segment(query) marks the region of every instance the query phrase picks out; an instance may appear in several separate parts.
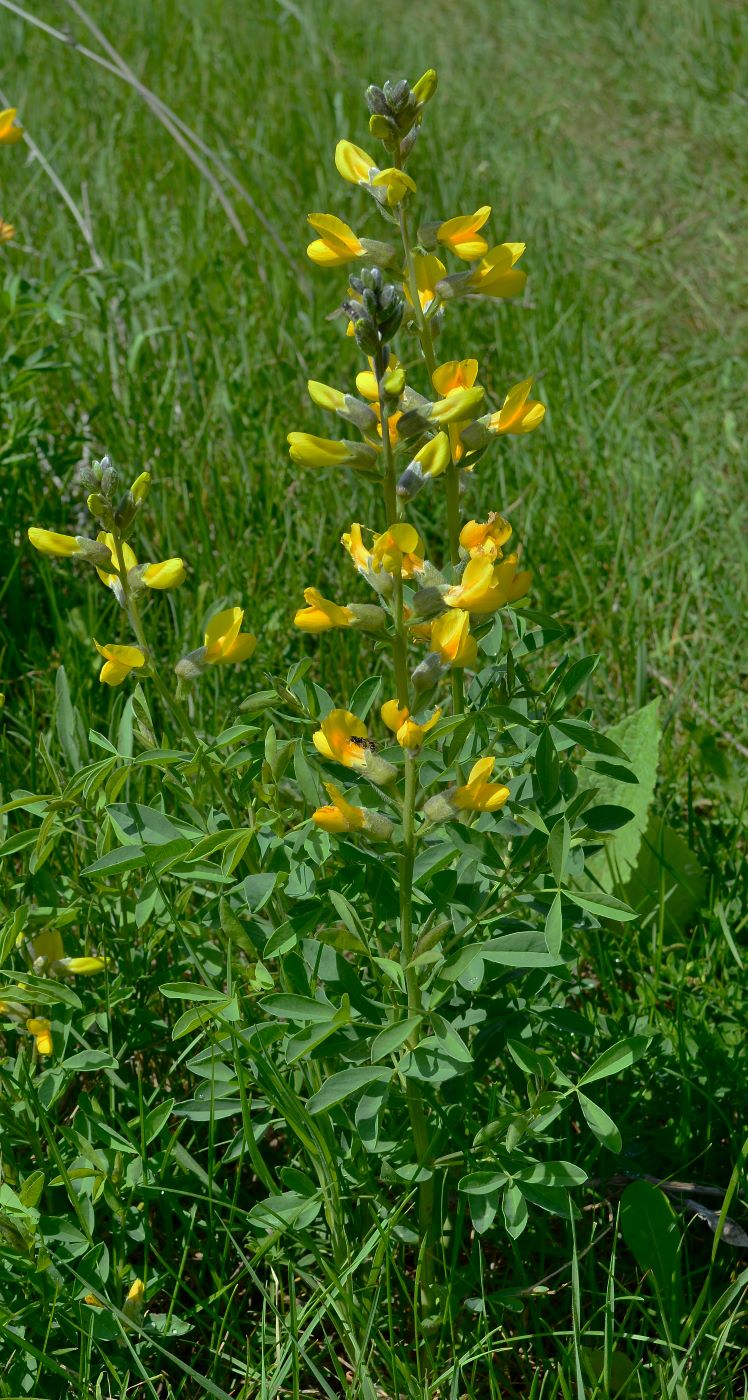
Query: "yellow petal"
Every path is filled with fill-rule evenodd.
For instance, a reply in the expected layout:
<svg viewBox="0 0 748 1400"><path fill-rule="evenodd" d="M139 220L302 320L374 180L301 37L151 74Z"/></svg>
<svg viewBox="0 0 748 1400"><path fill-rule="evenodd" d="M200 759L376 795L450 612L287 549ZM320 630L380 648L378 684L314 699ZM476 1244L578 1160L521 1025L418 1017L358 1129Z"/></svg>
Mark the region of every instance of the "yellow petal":
<svg viewBox="0 0 748 1400"><path fill-rule="evenodd" d="M142 573L142 581L147 587L160 590L178 586L184 582L186 576L184 564L182 558L172 558L161 562L147 565Z"/></svg>
<svg viewBox="0 0 748 1400"><path fill-rule="evenodd" d="M383 722L388 729L395 733L399 730L408 718L409 714L407 707L400 706L397 699L391 699L381 705L380 714Z"/></svg>
<svg viewBox="0 0 748 1400"><path fill-rule="evenodd" d="M376 163L364 150L345 139L338 141L335 152L335 165L340 175L350 183L357 184L361 182L368 183L371 170L376 170Z"/></svg>
<svg viewBox="0 0 748 1400"><path fill-rule="evenodd" d="M81 553L81 547L75 537L62 534L31 526L28 530L28 538L33 547L40 552L51 557L74 557Z"/></svg>
<svg viewBox="0 0 748 1400"><path fill-rule="evenodd" d="M23 130L22 126L14 124L18 109L10 108L0 112L0 144L12 144L19 141L22 138Z"/></svg>

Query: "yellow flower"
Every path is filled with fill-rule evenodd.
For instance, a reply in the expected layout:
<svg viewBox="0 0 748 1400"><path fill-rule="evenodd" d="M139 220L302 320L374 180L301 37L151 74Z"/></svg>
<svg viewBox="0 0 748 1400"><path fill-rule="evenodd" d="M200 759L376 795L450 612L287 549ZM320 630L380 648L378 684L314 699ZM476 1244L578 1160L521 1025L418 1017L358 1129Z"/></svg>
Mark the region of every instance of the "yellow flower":
<svg viewBox="0 0 748 1400"><path fill-rule="evenodd" d="M84 956L64 958L60 960L60 966L66 971L78 975L93 975L105 969L107 965L107 960L101 957Z"/></svg>
<svg viewBox="0 0 748 1400"><path fill-rule="evenodd" d="M130 487L130 493L136 503L140 504L145 500L149 492L152 478L150 473L146 471L139 474Z"/></svg>
<svg viewBox="0 0 748 1400"><path fill-rule="evenodd" d="M346 395L341 391L318 381L309 380L306 387L313 402L324 409L336 412L345 406Z"/></svg>
<svg viewBox="0 0 748 1400"><path fill-rule="evenodd" d="M52 557L76 557L83 552L79 538L35 527L30 527L27 532L29 541L35 549L45 555Z"/></svg>
<svg viewBox="0 0 748 1400"><path fill-rule="evenodd" d="M287 435L290 457L297 465L314 468L338 466L346 466L354 468L369 468L376 460L377 449L363 443L325 439L305 432L292 432Z"/></svg>
<svg viewBox="0 0 748 1400"><path fill-rule="evenodd" d="M319 827L331 834L342 834L354 831L366 831L372 839L387 840L392 834L392 824L386 817L349 803L340 790L334 784L326 783L325 788L331 799L331 803L315 810L311 818Z"/></svg>
<svg viewBox="0 0 748 1400"><path fill-rule="evenodd" d="M418 295L422 310L427 313L437 296L436 286L446 274L446 267L435 254L414 254L415 279ZM413 305L410 288L407 281L404 286L405 297Z"/></svg>
<svg viewBox="0 0 748 1400"><path fill-rule="evenodd" d="M541 402L530 400L529 396L533 381L531 376L514 386L507 395L501 409L491 415L488 421L488 428L499 434L507 434L519 435L528 433L538 427L543 420L546 410Z"/></svg>
<svg viewBox="0 0 748 1400"><path fill-rule="evenodd" d="M184 563L181 558L176 557L157 563L148 564L144 567L141 577L143 583L150 588L162 590L181 585L186 578Z"/></svg>
<svg viewBox="0 0 748 1400"><path fill-rule="evenodd" d="M526 274L520 270L514 270L514 265L522 255L526 247L525 243L506 243L492 248L483 258L477 268L472 272L469 283L471 290L484 295L499 297L512 297L522 292L526 282Z"/></svg>
<svg viewBox="0 0 748 1400"><path fill-rule="evenodd" d="M0 111L0 144L12 144L17 142L22 138L23 132L23 127L19 124L15 124L15 120L17 113L17 109L13 108Z"/></svg>
<svg viewBox="0 0 748 1400"><path fill-rule="evenodd" d="M417 494L427 479L435 479L445 471L450 463L453 454L449 436L444 432L439 432L418 450L403 472L397 483L397 493L400 498L409 501Z"/></svg>
<svg viewBox="0 0 748 1400"><path fill-rule="evenodd" d="M37 1053L41 1056L48 1056L53 1053L53 1049L50 1020L44 1018L31 1018L26 1021L26 1029L34 1036Z"/></svg>
<svg viewBox="0 0 748 1400"><path fill-rule="evenodd" d="M450 586L443 595L446 606L463 609L471 613L482 614L493 612L507 603L516 601L528 591L532 575L527 571L517 571L518 556L513 554L496 564L487 555L479 555L469 560L459 584Z"/></svg>
<svg viewBox="0 0 748 1400"><path fill-rule="evenodd" d="M310 587L304 590L304 597L308 606L304 609L300 609L295 613L294 624L304 631L316 634L331 629L349 626L352 620L352 614L349 609L324 598L317 588Z"/></svg>
<svg viewBox="0 0 748 1400"><path fill-rule="evenodd" d="M376 162L361 148L347 140L338 141L335 152L335 165L340 175L349 182L356 185L360 183L368 184L371 172L377 169Z"/></svg>
<svg viewBox="0 0 748 1400"><path fill-rule="evenodd" d="M308 245L307 254L318 265L330 267L341 266L363 255L364 251L363 246L351 228L336 216L325 214L310 214L307 219L312 228L322 236Z"/></svg>
<svg viewBox="0 0 748 1400"><path fill-rule="evenodd" d="M205 655L203 659L206 664L216 665L221 664L238 663L250 658L256 648L257 640L253 634L240 632L245 611L237 606L220 612L213 617L207 625L204 636Z"/></svg>
<svg viewBox="0 0 748 1400"><path fill-rule="evenodd" d="M97 567L97 574L103 583L116 593L118 588L121 587L118 575L114 572L118 567L118 559L114 537L113 533L100 531L97 535L97 541L109 549L113 566L105 568ZM129 543L125 542L120 545L127 574L133 568L137 567L137 558Z"/></svg>
<svg viewBox="0 0 748 1400"><path fill-rule="evenodd" d="M510 794L506 786L489 781L496 761L494 757L488 756L478 760L473 766L466 784L457 788L451 798L453 805L460 810L491 812L503 806Z"/></svg>
<svg viewBox="0 0 748 1400"><path fill-rule="evenodd" d="M468 611L454 608L433 621L431 625L430 642L431 650L437 653L442 664L459 668L473 667L477 657L477 642L470 634L470 617Z"/></svg>
<svg viewBox="0 0 748 1400"><path fill-rule="evenodd" d="M425 105L433 96L437 89L437 72L432 68L427 70L412 88L412 92L420 106Z"/></svg>
<svg viewBox="0 0 748 1400"><path fill-rule="evenodd" d="M316 809L311 819L324 830L332 834L340 834L363 829L365 824L363 809L350 804L335 785L326 782L325 787L331 799L331 804Z"/></svg>
<svg viewBox="0 0 748 1400"><path fill-rule="evenodd" d="M64 956L64 947L61 933L57 930L46 929L41 931L28 941L27 949L33 962L38 963L41 959L40 968L60 961Z"/></svg>
<svg viewBox="0 0 748 1400"><path fill-rule="evenodd" d="M379 170L370 182L374 188L386 188L386 202L389 207L394 207L404 198L407 193L416 191L416 185L412 178L403 171L393 167Z"/></svg>
<svg viewBox="0 0 748 1400"><path fill-rule="evenodd" d="M158 590L163 590L181 585L186 577L184 563L181 558L176 557L157 563L150 563L143 566L140 573L140 580L147 587ZM112 559L112 569L97 568L98 575L102 582L117 594L122 585L117 573L113 572L117 565L118 558L113 534L108 532L98 532L97 541L109 549ZM138 568L138 562L134 551L127 542L122 542L121 547L126 573Z"/></svg>
<svg viewBox="0 0 748 1400"><path fill-rule="evenodd" d="M125 1316L132 1322L138 1322L142 1316L144 1297L144 1285L142 1279L136 1278L129 1289L122 1310Z"/></svg>
<svg viewBox="0 0 748 1400"><path fill-rule="evenodd" d="M323 758L336 761L347 767L360 768L365 767L368 743L367 730L363 721L347 710L339 708L331 710L322 721L320 729L313 734L313 743Z"/></svg>
<svg viewBox="0 0 748 1400"><path fill-rule="evenodd" d="M143 651L139 647L113 644L100 645L94 638L94 644L98 652L104 659L105 663L99 674L100 682L113 686L119 685L127 676L131 670L143 668L146 659Z"/></svg>
<svg viewBox="0 0 748 1400"><path fill-rule="evenodd" d="M462 259L469 261L482 257L488 251L488 243L479 231L484 226L491 214L491 206L483 206L470 215L454 217L440 224L436 238Z"/></svg>
<svg viewBox="0 0 748 1400"><path fill-rule="evenodd" d="M502 557L501 547L512 535L512 527L504 518L496 513L491 512L486 522L471 520L464 525L460 533L459 540L461 547L472 557L484 555L495 560Z"/></svg>
<svg viewBox="0 0 748 1400"><path fill-rule="evenodd" d="M365 573L369 570L371 561L372 553L371 549L367 548L363 541L361 524L353 522L349 531L342 534L341 542L358 569Z"/></svg>
<svg viewBox="0 0 748 1400"><path fill-rule="evenodd" d="M400 746L406 749L413 750L421 747L427 732L437 723L441 716L441 709L436 710L425 724L419 724L411 718L408 707L400 706L398 700L394 699L383 703L380 712L383 723L394 733Z"/></svg>
<svg viewBox="0 0 748 1400"><path fill-rule="evenodd" d="M432 376L432 383L438 394L444 398L462 389L471 389L475 383L478 371L478 362L474 357L459 361L450 361L443 364L435 370Z"/></svg>
<svg viewBox="0 0 748 1400"><path fill-rule="evenodd" d="M440 399L431 405L427 415L430 421L443 425L455 422L462 422L475 417L484 397L484 391L481 386L466 388L455 388L445 397Z"/></svg>
<svg viewBox="0 0 748 1400"><path fill-rule="evenodd" d="M373 548L371 554L372 566L375 572L385 571L393 575L400 570L402 576L408 578L423 569L424 560L423 553L424 547L416 529L408 523L400 522L390 527L380 535L375 536Z"/></svg>
<svg viewBox="0 0 748 1400"><path fill-rule="evenodd" d="M15 235L15 228L11 223L7 222L0 218L0 244L11 241Z"/></svg>

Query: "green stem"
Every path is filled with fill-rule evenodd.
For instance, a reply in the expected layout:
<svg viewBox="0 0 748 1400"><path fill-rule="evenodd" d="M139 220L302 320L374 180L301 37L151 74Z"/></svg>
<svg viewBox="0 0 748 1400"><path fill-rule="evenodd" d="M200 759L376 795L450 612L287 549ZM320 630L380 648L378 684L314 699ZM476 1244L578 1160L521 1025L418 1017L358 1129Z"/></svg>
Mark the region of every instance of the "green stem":
<svg viewBox="0 0 748 1400"><path fill-rule="evenodd" d="M376 371L378 380L384 471L384 488L386 519L387 527L397 523L398 509L394 455L389 433L390 408L381 384L385 366L378 355L376 362ZM402 576L400 570L396 570L393 576L393 618L394 622L393 657L398 704L407 709L409 705L409 688L407 650L404 625Z"/></svg>
<svg viewBox="0 0 748 1400"><path fill-rule="evenodd" d="M414 755L405 751L405 781L403 811L403 851L401 861L400 904L401 953L405 968L408 1016L420 1016L424 1010L417 971L412 965L414 950L412 892L416 845L415 824L415 805L417 786L417 764ZM426 1299L433 1272L432 1235L434 1212L434 1175L419 1184L419 1225L421 1238L426 1244L422 1274L424 1293ZM417 1160L419 1164L431 1170L428 1160L429 1132L420 1085L415 1080L406 1079L406 1095Z"/></svg>
<svg viewBox="0 0 748 1400"><path fill-rule="evenodd" d="M398 207L398 217L404 252L411 299L418 336L431 382L437 366L433 337L429 320L425 315L419 298L413 248L406 210L402 202ZM454 569L460 563L460 551L459 538L461 526L461 514L459 500L459 470L452 455L444 476L447 513L450 560ZM453 713L460 714L464 712L464 674L462 670L453 670L451 680Z"/></svg>

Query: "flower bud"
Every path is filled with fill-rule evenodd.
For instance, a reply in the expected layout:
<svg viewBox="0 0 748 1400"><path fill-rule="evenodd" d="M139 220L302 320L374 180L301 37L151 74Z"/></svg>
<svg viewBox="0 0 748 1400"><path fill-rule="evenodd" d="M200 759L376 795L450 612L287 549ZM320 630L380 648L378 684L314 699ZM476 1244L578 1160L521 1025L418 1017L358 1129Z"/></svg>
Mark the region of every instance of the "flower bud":
<svg viewBox="0 0 748 1400"><path fill-rule="evenodd" d="M200 677L205 667L205 660L207 653L207 647L203 646L187 654L177 662L174 669L177 676L182 680L192 681Z"/></svg>
<svg viewBox="0 0 748 1400"><path fill-rule="evenodd" d="M428 799L423 805L423 814L431 824L438 824L453 819L456 814L456 810L445 794L437 794Z"/></svg>
<svg viewBox="0 0 748 1400"><path fill-rule="evenodd" d="M110 496L116 488L118 481L118 475L117 471L108 455L100 460L99 466L101 471L100 483L101 485L101 490L104 495Z"/></svg>
<svg viewBox="0 0 748 1400"><path fill-rule="evenodd" d="M371 114L375 114L386 115L389 111L389 104L385 95L382 89L376 85L372 84L367 89L365 93L365 100Z"/></svg>
<svg viewBox="0 0 748 1400"><path fill-rule="evenodd" d="M412 88L413 95L420 106L423 106L430 101L436 92L438 83L436 70L430 67L422 76Z"/></svg>
<svg viewBox="0 0 748 1400"><path fill-rule="evenodd" d="M382 141L388 148L393 147L397 144L399 135L397 125L389 116L375 114L370 117L369 128L371 134Z"/></svg>
<svg viewBox="0 0 748 1400"><path fill-rule="evenodd" d="M415 613L419 618L435 617L444 610L444 605L441 590L435 584L422 588L417 591L412 601L412 606Z"/></svg>
<svg viewBox="0 0 748 1400"><path fill-rule="evenodd" d="M364 829L371 838L375 840L388 841L391 837L393 829L393 823L382 814L365 809L364 816Z"/></svg>
<svg viewBox="0 0 748 1400"><path fill-rule="evenodd" d="M384 611L376 605L372 604L348 603L346 607L352 618L349 625L355 629L367 631L382 631L385 625L386 617Z"/></svg>
<svg viewBox="0 0 748 1400"><path fill-rule="evenodd" d="M115 567L109 547L98 540L94 541L86 537L76 536L76 541L79 547L81 555L89 562L99 567L113 570Z"/></svg>
<svg viewBox="0 0 748 1400"><path fill-rule="evenodd" d="M101 492L92 492L87 499L87 506L91 515L103 525L106 530L111 530L114 522L114 515L110 500Z"/></svg>
<svg viewBox="0 0 748 1400"><path fill-rule="evenodd" d="M395 400L399 400L405 387L405 372L401 366L396 369L386 374L382 382L382 387L385 394Z"/></svg>
<svg viewBox="0 0 748 1400"><path fill-rule="evenodd" d="M148 495L150 489L152 478L150 473L146 471L141 473L132 484L130 488L130 492L137 505L142 504Z"/></svg>
<svg viewBox="0 0 748 1400"><path fill-rule="evenodd" d="M447 668L443 666L438 653L431 652L419 664L412 673L412 681L417 692L424 692L434 688L446 672Z"/></svg>

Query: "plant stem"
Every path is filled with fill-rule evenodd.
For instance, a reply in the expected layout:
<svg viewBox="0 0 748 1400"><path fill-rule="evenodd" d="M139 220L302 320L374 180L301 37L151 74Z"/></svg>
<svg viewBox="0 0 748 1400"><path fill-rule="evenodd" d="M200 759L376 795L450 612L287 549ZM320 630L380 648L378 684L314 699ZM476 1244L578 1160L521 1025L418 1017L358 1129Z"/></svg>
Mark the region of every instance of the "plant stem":
<svg viewBox="0 0 748 1400"><path fill-rule="evenodd" d="M389 431L390 410L382 385L384 366L380 355L376 361L376 371L378 380L384 468L384 494L387 526L395 525L398 518L398 509L394 458ZM409 695L407 652L404 624L402 575L399 569L393 574L393 618L394 622L393 657L398 704L408 709Z"/></svg>
<svg viewBox="0 0 748 1400"><path fill-rule="evenodd" d="M406 209L402 202L398 207L398 217L405 258L410 294L418 336L431 383L437 365L431 325L422 308L418 291L414 256ZM455 447L455 436L450 429L449 433L452 452L444 477L447 512L450 560L454 569L460 562L460 551L459 540L461 521L459 498L459 471L454 459ZM464 712L464 673L460 668L451 672L451 689L454 715Z"/></svg>

